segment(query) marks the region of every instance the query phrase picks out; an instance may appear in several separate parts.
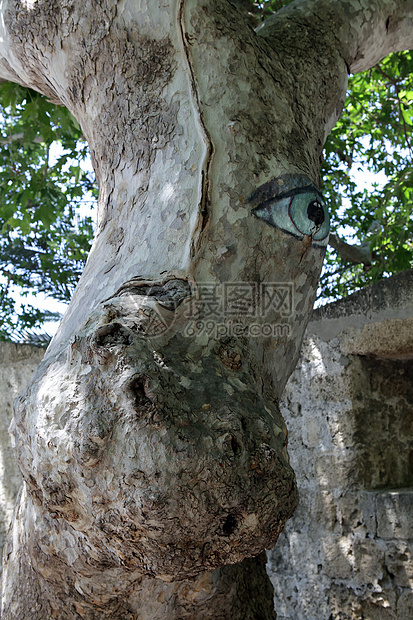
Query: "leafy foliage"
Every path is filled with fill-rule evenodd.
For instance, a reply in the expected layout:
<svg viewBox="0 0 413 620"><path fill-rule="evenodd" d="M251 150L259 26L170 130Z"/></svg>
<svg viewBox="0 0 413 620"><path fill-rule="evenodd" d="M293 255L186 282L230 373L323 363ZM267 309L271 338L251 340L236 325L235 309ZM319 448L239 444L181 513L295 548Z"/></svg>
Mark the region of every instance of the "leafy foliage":
<svg viewBox="0 0 413 620"><path fill-rule="evenodd" d="M348 238L351 243L368 244L371 256L370 264L352 264L330 248L327 253L326 265L321 282L321 294L325 297L339 298L386 276L411 268L413 263L413 144L413 51L389 55L369 72L351 76L346 104L341 118L332 132L325 147L325 159L323 167L324 191L328 195L332 213L332 230ZM378 180L372 186L360 187L360 178L356 185L354 172L357 168L362 170L362 175L366 176L366 170Z"/></svg>
<svg viewBox="0 0 413 620"><path fill-rule="evenodd" d="M16 291L23 297L32 292L45 294L59 300L68 301L82 271L90 247L93 230L92 218L81 211L87 191L91 194L90 199L94 200L96 196L95 180L81 168L81 162L86 158L88 151L79 126L76 121L65 108L52 104L35 92L12 83L2 83L0 87L0 144L0 339L9 339L16 329L20 331L40 325L47 319L57 318L55 314L37 309L28 303L21 306L16 300Z"/></svg>
<svg viewBox="0 0 413 620"><path fill-rule="evenodd" d="M24 330L22 331L16 331L11 334L10 339L12 341L19 344L26 344L39 347L40 348L47 348L52 338L51 335L44 331L39 332L34 330Z"/></svg>

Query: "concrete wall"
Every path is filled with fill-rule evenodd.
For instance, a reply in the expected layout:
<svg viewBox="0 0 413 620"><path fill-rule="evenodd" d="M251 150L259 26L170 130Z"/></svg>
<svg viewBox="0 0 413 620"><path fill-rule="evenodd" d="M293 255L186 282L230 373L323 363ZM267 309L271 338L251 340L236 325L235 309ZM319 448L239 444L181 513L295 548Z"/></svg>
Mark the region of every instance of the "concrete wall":
<svg viewBox="0 0 413 620"><path fill-rule="evenodd" d="M13 401L28 383L33 370L41 360L44 354L44 350L30 345L19 345L12 343L0 342L0 555L4 541L12 516L16 495L20 485L21 478L20 473L14 460L9 439L8 428L12 414Z"/></svg>
<svg viewBox="0 0 413 620"><path fill-rule="evenodd" d="M300 490L299 508L275 548L269 554L268 570L275 589L275 606L278 620L413 619L413 270L384 281L346 299L315 311L307 332L300 361L287 386L282 404L282 410L289 429L289 452Z"/></svg>

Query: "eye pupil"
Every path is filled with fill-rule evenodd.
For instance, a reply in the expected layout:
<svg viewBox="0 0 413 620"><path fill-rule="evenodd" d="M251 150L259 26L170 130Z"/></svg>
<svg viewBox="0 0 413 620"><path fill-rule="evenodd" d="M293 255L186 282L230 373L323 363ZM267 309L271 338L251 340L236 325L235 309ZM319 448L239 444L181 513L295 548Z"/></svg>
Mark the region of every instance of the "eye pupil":
<svg viewBox="0 0 413 620"><path fill-rule="evenodd" d="M308 206L307 211L307 215L310 220L319 228L323 223L325 218L324 214L324 210L321 204L317 200L313 200Z"/></svg>

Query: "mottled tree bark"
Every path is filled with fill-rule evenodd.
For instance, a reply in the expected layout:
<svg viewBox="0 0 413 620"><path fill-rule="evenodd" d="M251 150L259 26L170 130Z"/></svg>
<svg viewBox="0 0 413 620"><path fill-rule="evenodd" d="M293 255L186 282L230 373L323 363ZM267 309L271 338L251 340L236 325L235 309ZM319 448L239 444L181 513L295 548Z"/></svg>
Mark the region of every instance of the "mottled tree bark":
<svg viewBox="0 0 413 620"><path fill-rule="evenodd" d="M287 432L276 403L298 357L302 337L311 311L328 232L328 219L319 189L320 158L325 137L338 118L345 95L348 68L359 70L388 52L411 44L411 5L401 1L321 0L296 2L255 33L229 0L102 1L12 0L1 4L0 77L33 87L73 111L88 140L100 188L98 231L86 268L69 309L29 387L17 403L11 433L24 479L4 557L2 619L186 618L274 618L270 585L265 573L263 549L273 546L297 503L296 485L286 452Z"/></svg>

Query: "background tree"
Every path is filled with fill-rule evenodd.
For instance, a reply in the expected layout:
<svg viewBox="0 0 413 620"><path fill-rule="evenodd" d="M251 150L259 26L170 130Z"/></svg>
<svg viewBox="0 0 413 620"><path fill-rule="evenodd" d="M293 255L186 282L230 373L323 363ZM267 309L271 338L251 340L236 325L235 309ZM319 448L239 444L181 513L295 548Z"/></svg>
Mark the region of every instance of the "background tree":
<svg viewBox="0 0 413 620"><path fill-rule="evenodd" d="M367 72L350 78L347 101L343 115L327 141L324 168L324 185L328 191L333 211L336 215L333 227L334 232L348 226L351 232L340 236L350 238L351 247L342 245L336 232L331 237L324 274L321 281L323 295L336 298L350 293L383 277L411 268L413 255L412 183L413 177L411 140L412 136L413 64L412 51L390 55ZM374 173L378 177L377 187L357 188L352 170L360 166Z"/></svg>
<svg viewBox="0 0 413 620"><path fill-rule="evenodd" d="M89 251L93 235L93 221L84 205L91 202L96 191L93 177L80 167L87 154L88 149L78 124L66 108L50 103L46 98L32 90L12 83L3 83L0 87L1 116L0 157L0 339L6 339L27 329L41 325L44 321L61 317L34 307L28 302L21 307L15 295L25 296L31 293L42 293L68 303L82 271Z"/></svg>

